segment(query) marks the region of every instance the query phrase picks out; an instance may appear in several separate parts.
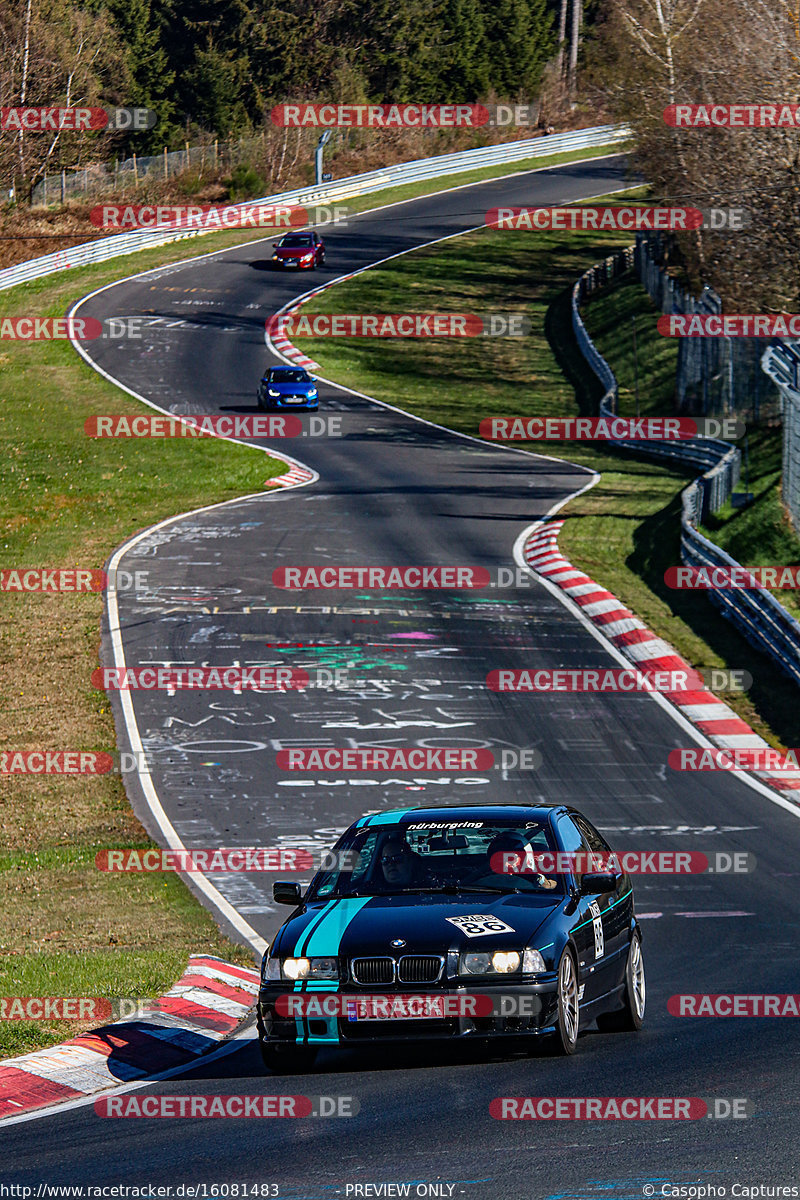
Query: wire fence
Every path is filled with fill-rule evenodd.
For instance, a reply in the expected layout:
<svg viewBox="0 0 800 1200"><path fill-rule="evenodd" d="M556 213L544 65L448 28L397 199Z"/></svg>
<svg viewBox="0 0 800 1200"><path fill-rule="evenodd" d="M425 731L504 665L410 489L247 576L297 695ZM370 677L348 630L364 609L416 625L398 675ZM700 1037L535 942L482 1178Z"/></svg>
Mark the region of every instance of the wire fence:
<svg viewBox="0 0 800 1200"><path fill-rule="evenodd" d="M796 531L800 531L800 343L781 339L774 339L762 358L762 369L779 388L783 401L782 475L781 481L782 497Z"/></svg>
<svg viewBox="0 0 800 1200"><path fill-rule="evenodd" d="M136 156L109 164L93 164L71 174L64 171L46 176L32 191L32 205L43 205L75 199L88 199L110 194L116 194L150 180L165 180L193 169L201 173L205 171L232 171L239 162L246 162L262 144L256 139L242 139L237 143L219 143L215 141L209 145L186 147L182 150L169 152L165 149L161 154L150 156Z"/></svg>
<svg viewBox="0 0 800 1200"><path fill-rule="evenodd" d="M676 380L676 409L679 414L720 417L733 415L749 423L774 423L780 420L782 409L780 392L761 369L759 362L770 339L682 337L679 341ZM636 234L635 263L638 276L656 306L665 314L719 314L722 310L721 296L710 287L704 287L699 297L692 296L668 273L666 266L674 241L669 236L649 232Z"/></svg>

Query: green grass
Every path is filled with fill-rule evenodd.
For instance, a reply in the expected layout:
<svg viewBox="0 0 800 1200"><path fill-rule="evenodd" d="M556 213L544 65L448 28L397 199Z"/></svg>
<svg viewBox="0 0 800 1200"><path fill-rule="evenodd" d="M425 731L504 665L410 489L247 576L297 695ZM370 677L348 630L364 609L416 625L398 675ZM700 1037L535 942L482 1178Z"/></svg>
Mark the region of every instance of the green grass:
<svg viewBox="0 0 800 1200"><path fill-rule="evenodd" d="M524 339L418 340L302 339L302 348L321 365L321 374L427 419L475 435L481 418L497 415L558 416L594 414L602 389L577 349L570 322L570 287L583 271L629 241L622 234L497 232L485 230L414 252L336 286L304 306L304 312L462 312L523 311L532 321L532 334ZM568 504L560 545L566 556L612 591L694 666L746 669L755 677L750 693L724 693L724 699L772 745L796 745L800 734L795 686L719 616L704 594L672 591L663 584L664 570L679 562L680 493L695 473L608 448L603 443L534 443L526 448L552 453L601 472L601 483ZM622 382L622 412L635 411L631 317L636 315L641 413L671 414L676 348L655 331L655 311L644 290L626 281L597 295L589 307L589 331ZM771 444L775 433L763 433L764 448Z"/></svg>
<svg viewBox="0 0 800 1200"><path fill-rule="evenodd" d="M590 336L613 367L619 386L618 410L621 415L634 416L636 412L637 373L638 379L639 411L641 415L672 415L674 390L678 353L678 340L661 336L657 330L656 323L660 313L638 281L632 276L588 299L582 307L582 316ZM636 349L634 353L634 320Z"/></svg>

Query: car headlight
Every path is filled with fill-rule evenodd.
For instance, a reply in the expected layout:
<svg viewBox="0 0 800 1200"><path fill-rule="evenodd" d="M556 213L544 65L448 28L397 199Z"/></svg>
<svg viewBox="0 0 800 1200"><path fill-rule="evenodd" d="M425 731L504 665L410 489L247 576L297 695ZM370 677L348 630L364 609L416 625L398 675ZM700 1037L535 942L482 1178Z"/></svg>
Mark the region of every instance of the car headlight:
<svg viewBox="0 0 800 1200"><path fill-rule="evenodd" d="M506 974L518 971L521 963L521 955L516 951L499 950L494 952L486 951L473 951L462 954L460 965L460 974L471 975Z"/></svg>
<svg viewBox="0 0 800 1200"><path fill-rule="evenodd" d="M277 253L273 253L272 258L274 260L280 260L280 255L276 252Z"/></svg>
<svg viewBox="0 0 800 1200"><path fill-rule="evenodd" d="M292 980L315 979L339 979L338 963L336 958L297 958L291 957L283 960L282 964L284 977Z"/></svg>
<svg viewBox="0 0 800 1200"><path fill-rule="evenodd" d="M262 963L262 978L265 980L276 980L281 978L281 966L279 957L270 957L266 951Z"/></svg>
<svg viewBox="0 0 800 1200"><path fill-rule="evenodd" d="M280 391L269 388L268 390L268 394L270 397L277 398L280 396Z"/></svg>
<svg viewBox="0 0 800 1200"><path fill-rule="evenodd" d="M547 970L542 954L537 950L532 948L528 948L524 951L522 968L524 973L541 973Z"/></svg>
<svg viewBox="0 0 800 1200"><path fill-rule="evenodd" d="M309 399L317 398L318 394L318 390L315 388L313 388L308 391L307 395Z"/></svg>
<svg viewBox="0 0 800 1200"><path fill-rule="evenodd" d="M313 252L301 256L301 262L310 262L314 256Z"/></svg>

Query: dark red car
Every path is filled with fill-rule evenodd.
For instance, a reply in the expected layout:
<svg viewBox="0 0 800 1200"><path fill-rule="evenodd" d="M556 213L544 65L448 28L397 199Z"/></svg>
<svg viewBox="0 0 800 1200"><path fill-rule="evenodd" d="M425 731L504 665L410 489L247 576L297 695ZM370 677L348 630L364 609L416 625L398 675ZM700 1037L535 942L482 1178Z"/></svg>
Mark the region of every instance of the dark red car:
<svg viewBox="0 0 800 1200"><path fill-rule="evenodd" d="M279 242L273 243L274 251L271 259L275 266L283 268L314 269L325 262L325 249L323 240L315 231L307 232L287 233Z"/></svg>

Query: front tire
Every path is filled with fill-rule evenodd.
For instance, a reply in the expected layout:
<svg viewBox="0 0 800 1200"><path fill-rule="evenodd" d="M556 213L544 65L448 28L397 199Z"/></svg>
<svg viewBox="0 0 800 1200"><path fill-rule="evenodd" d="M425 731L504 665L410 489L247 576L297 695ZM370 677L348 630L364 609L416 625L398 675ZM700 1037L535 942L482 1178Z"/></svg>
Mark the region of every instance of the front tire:
<svg viewBox="0 0 800 1200"><path fill-rule="evenodd" d="M572 952L568 947L563 953L558 968L557 1006L558 1010L554 1043L556 1053L564 1055L574 1054L577 1045L580 1023L577 970Z"/></svg>
<svg viewBox="0 0 800 1200"><path fill-rule="evenodd" d="M641 948L641 936L636 930L632 937L626 967L625 978L624 1005L622 1010L602 1015L597 1018L598 1028L604 1031L637 1031L642 1028L644 1017L646 998L646 990L644 966Z"/></svg>

